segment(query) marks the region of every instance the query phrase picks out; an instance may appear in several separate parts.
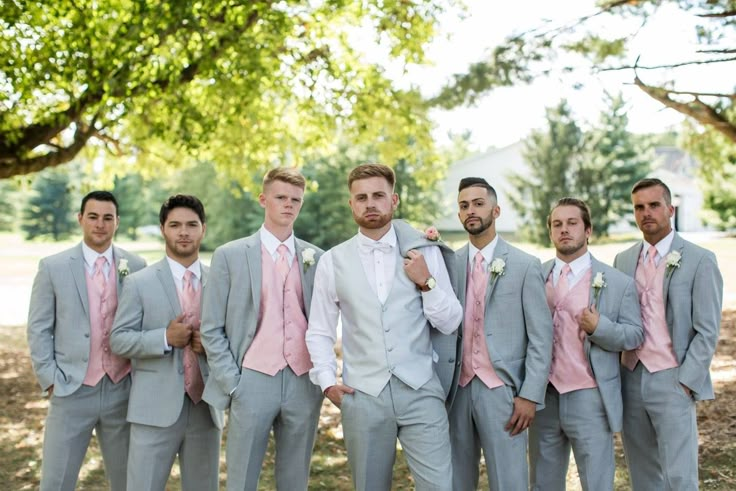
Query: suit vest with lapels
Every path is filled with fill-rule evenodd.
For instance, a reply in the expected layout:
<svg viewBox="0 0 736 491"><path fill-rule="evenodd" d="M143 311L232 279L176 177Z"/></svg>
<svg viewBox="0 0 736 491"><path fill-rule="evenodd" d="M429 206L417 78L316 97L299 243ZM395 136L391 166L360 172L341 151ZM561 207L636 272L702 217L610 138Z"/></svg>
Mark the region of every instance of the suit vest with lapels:
<svg viewBox="0 0 736 491"><path fill-rule="evenodd" d="M590 298L590 288L592 277L592 266L583 275L567 292L561 295L553 283L552 273L548 278L546 284L546 291L548 304L553 317L553 353L549 380L558 392L562 394L576 390L592 388L597 387L587 355L586 342L586 334L579 326L577 318L582 310L588 307Z"/></svg>

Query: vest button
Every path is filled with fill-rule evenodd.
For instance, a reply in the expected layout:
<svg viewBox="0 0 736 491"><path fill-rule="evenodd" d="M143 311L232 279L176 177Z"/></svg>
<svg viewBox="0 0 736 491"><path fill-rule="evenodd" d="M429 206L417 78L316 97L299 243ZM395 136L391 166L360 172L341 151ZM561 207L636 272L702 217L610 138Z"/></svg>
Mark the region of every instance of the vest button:
<svg viewBox="0 0 736 491"><path fill-rule="evenodd" d="M84 337L89 338L90 336L90 334L88 333L84 333Z"/></svg>
<svg viewBox="0 0 736 491"><path fill-rule="evenodd" d="M391 352L393 349L393 347L389 347L388 346L387 351Z"/></svg>

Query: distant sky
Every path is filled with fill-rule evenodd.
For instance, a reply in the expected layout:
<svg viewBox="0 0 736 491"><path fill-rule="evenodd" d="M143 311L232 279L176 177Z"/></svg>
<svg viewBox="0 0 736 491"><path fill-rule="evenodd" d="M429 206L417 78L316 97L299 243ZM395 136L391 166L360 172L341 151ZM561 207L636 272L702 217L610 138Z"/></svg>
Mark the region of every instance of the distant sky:
<svg viewBox="0 0 736 491"><path fill-rule="evenodd" d="M630 130L636 132L657 132L679 126L684 118L674 110L666 109L632 84L634 73L630 70L606 73L595 77L582 68L572 75L542 79L529 86L498 89L484 97L476 106L448 111L434 111L432 116L437 125L435 134L439 142L445 141L448 130L458 132L468 129L472 131L474 145L482 150L491 146L502 147L525 137L532 129L544 127L544 108L556 105L561 98L567 98L578 118L594 122L603 108L603 91L622 92L629 103ZM540 26L545 18L560 21L572 20L595 9L592 0L567 0L563 1L535 0L504 2L488 0L465 0L468 7L466 18L462 19L453 13L442 18L440 35L428 50L428 58L435 63L429 67L412 67L407 74L388 72L401 81L419 85L425 95L434 95L453 73L462 72L473 62L479 60L487 49L499 43L509 34ZM693 18L671 6L639 32L629 60L632 64L637 55L642 55L640 64L680 61L692 55L694 41ZM702 88L704 78L730 86L733 76L722 76L723 68L699 68L676 71L678 87L684 90ZM639 74L645 82L652 84L671 77L672 73L643 72ZM611 32L635 25L609 21L601 28ZM578 91L572 87L580 82L585 86ZM711 76L705 70L715 70ZM715 91L719 87L707 87Z"/></svg>

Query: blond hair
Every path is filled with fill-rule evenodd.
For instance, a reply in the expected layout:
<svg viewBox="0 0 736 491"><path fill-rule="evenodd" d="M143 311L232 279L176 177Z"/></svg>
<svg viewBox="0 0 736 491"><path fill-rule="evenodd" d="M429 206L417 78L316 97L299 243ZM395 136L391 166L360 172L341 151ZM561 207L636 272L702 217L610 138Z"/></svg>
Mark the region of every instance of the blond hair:
<svg viewBox="0 0 736 491"><path fill-rule="evenodd" d="M306 182L304 176L295 168L290 168L281 167L272 169L264 176L263 183L263 187L264 191L273 181L279 181L296 186L304 190L306 186Z"/></svg>

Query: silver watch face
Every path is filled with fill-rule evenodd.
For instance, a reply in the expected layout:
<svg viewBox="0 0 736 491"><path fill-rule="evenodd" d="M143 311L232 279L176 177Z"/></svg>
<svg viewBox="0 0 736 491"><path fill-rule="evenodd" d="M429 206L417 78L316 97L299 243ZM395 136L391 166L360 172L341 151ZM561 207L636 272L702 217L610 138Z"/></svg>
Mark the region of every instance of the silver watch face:
<svg viewBox="0 0 736 491"><path fill-rule="evenodd" d="M425 284L430 290L435 288L437 283L434 277L429 277Z"/></svg>

